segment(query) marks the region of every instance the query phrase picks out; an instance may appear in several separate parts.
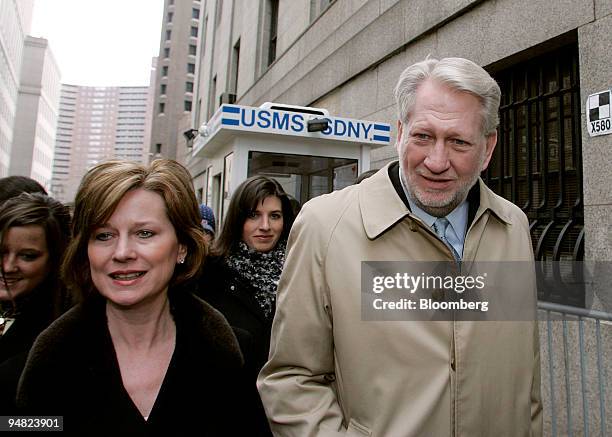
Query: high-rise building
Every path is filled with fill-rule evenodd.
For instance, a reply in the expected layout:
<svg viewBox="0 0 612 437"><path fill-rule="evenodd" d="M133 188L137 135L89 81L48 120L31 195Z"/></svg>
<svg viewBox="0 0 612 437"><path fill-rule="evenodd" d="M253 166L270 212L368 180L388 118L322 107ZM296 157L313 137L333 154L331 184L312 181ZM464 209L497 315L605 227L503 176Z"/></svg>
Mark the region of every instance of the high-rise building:
<svg viewBox="0 0 612 437"><path fill-rule="evenodd" d="M117 122L113 156L119 159L124 159L132 161L147 162L146 144L147 130L149 123L147 114L149 106L148 104L149 96L149 87L145 86L118 87L118 93Z"/></svg>
<svg viewBox="0 0 612 437"><path fill-rule="evenodd" d="M196 57L201 26L201 18L200 14L201 2L197 0L184 0L179 1L165 0L159 53L154 84L154 103L152 115L152 125L150 149L152 158L161 156L174 159L181 159L177 155L177 138L180 133L179 128L180 121L185 113L190 113L195 104L193 100L196 77Z"/></svg>
<svg viewBox="0 0 612 437"><path fill-rule="evenodd" d="M60 71L46 39L28 36L25 41L23 59L21 69L20 84L13 133L13 138L10 157L9 174L28 176L36 180L46 188L50 189L52 174L52 166L55 145L60 93Z"/></svg>
<svg viewBox="0 0 612 437"><path fill-rule="evenodd" d="M61 94L55 158L54 162L52 192L59 199L66 202L72 201L82 177L89 168L105 159L116 158L142 162L147 162L145 136L149 109L148 86L132 87L89 87L63 84Z"/></svg>
<svg viewBox="0 0 612 437"><path fill-rule="evenodd" d="M152 121L155 93L155 87L154 87L157 63L158 59L157 57L151 57L151 65L148 90L147 95L147 108L145 124L144 149L146 153L145 154L145 162L149 161L152 154L150 151L152 128Z"/></svg>
<svg viewBox="0 0 612 437"><path fill-rule="evenodd" d="M21 68L25 39L30 29L33 6L33 0L0 0L0 177L8 176L11 148L13 141L13 130L17 105Z"/></svg>

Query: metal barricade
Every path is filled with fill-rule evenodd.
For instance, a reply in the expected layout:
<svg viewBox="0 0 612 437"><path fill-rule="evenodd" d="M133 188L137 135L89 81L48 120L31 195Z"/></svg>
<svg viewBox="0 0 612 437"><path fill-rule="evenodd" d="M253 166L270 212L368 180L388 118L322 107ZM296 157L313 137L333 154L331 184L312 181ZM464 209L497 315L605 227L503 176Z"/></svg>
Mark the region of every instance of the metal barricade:
<svg viewBox="0 0 612 437"><path fill-rule="evenodd" d="M544 415L545 435L558 436L608 436L612 430L611 417L606 416L607 404L612 395L607 379L610 374L610 361L612 350L612 313L590 310L546 302L537 302L540 313L540 331L542 378L542 394L544 405Z"/></svg>

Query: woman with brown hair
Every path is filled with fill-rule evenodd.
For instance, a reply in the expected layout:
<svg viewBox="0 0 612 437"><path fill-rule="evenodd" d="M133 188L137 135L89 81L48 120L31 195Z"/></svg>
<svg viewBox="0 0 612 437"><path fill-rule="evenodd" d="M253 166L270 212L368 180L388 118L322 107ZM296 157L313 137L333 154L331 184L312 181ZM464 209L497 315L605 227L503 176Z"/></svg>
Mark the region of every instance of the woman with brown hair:
<svg viewBox="0 0 612 437"><path fill-rule="evenodd" d="M242 357L234 332L221 315L192 294L192 282L205 257L204 238L196 199L187 170L175 161L157 159L149 166L123 161L111 161L97 165L85 175L76 195L73 224L73 238L63 264L64 281L81 297L82 302L40 335L31 352L19 385L17 403L31 414L64 415L64 430L82 433L138 435L165 432L178 436L196 427L201 435L241 435L244 422L229 419L240 400Z"/></svg>
<svg viewBox="0 0 612 437"><path fill-rule="evenodd" d="M23 193L40 193L46 195L49 193L35 180L26 176L14 175L0 178L0 204L6 201Z"/></svg>
<svg viewBox="0 0 612 437"><path fill-rule="evenodd" d="M32 194L24 193L6 201L0 208L0 252L2 262L0 266L0 385L0 413L9 415L14 409L16 387L28 353L36 337L56 318L68 307L68 300L60 279L60 262L69 240L70 232L70 217L68 208L52 198L42 194Z"/></svg>
<svg viewBox="0 0 612 437"><path fill-rule="evenodd" d="M199 289L200 296L220 311L232 325L247 331L251 337L251 359L247 364L247 370L250 374L249 387L252 393L251 410L255 409L259 426L249 435L258 436L271 435L255 385L257 374L267 360L270 340L271 327L275 309L276 288L283 268L287 238L294 218L291 200L277 180L264 176L253 176L239 185L232 196L220 234L213 247L212 256L206 262Z"/></svg>

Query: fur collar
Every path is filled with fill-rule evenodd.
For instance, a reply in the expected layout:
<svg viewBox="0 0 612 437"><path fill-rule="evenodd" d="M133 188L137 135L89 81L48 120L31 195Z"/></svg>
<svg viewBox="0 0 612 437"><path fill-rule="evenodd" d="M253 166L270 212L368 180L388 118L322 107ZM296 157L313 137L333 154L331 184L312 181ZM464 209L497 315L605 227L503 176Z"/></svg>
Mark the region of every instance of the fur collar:
<svg viewBox="0 0 612 437"><path fill-rule="evenodd" d="M63 362L69 362L73 357L91 354L95 355L104 349L104 337L110 337L106 324L105 299L97 295L90 297L84 302L71 309L42 332L33 345L25 367L24 374L41 363L52 357ZM206 356L209 361L214 360L216 365L232 368L240 368L244 362L236 336L224 317L214 308L185 289L176 289L169 292L171 310L179 331L189 334L190 351Z"/></svg>

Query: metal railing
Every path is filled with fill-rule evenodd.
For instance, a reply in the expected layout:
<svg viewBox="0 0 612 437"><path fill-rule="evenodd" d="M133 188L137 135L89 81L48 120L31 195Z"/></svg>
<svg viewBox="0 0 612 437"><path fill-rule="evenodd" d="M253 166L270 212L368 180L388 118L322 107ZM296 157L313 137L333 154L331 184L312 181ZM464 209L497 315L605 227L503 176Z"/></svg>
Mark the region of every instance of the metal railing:
<svg viewBox="0 0 612 437"><path fill-rule="evenodd" d="M542 396L544 401L545 435L558 436L607 436L612 427L606 413L606 403L611 394L607 385L607 368L609 361L604 359L605 352L609 353L612 345L612 313L573 307L547 302L538 302L538 310L546 312L545 319L540 318L540 327L546 325L546 334L540 333L541 342L545 348L542 355ZM602 337L607 338L606 343L602 342ZM546 355L547 363L543 362Z"/></svg>

